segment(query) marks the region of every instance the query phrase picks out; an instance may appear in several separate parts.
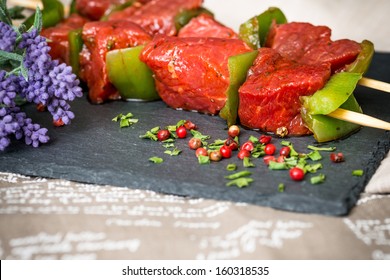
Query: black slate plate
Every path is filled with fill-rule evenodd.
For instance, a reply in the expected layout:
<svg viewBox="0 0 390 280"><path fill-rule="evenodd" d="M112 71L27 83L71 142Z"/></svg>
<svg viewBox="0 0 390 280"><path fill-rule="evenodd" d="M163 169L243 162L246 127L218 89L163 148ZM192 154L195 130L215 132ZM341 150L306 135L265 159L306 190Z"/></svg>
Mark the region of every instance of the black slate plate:
<svg viewBox="0 0 390 280"><path fill-rule="evenodd" d="M0 170L34 176L66 179L88 183L105 184L132 188L147 189L163 193L184 196L251 203L291 211L332 215L346 215L355 204L364 187L389 149L390 138L389 133L378 129L365 128L346 139L327 144L326 146L334 146L345 155L346 161L339 164L331 164L328 153L324 153L322 173L327 176L325 183L317 185L310 184L308 178L302 182L294 182L290 179L287 171L269 171L260 159L254 161L256 168L252 169L254 182L247 188L227 187L225 176L230 173L224 169L228 163L235 163L243 170L242 163L236 157L206 166L198 164L193 152L187 148L187 139L177 141L177 147L183 150L181 156L173 157L163 153L165 149L159 143L138 138L154 126L163 126L173 124L182 119L189 119L198 125L201 132L210 135L215 139L226 137L226 126L224 121L218 117L189 112L171 110L162 101L147 103L125 102L115 102L103 105L90 105L84 97L72 103L76 118L69 127L53 128L48 113L38 113L33 106L27 106L26 111L33 120L50 129L51 142L36 149L16 141L5 151L0 153ZM389 107L390 101L390 94L364 88L359 86L356 90L356 96L366 114L390 121ZM390 82L390 54L377 53L367 76L380 80ZM132 112L140 122L129 128L120 129L118 124L110 120L118 114ZM307 145L316 143L313 137L288 138L299 152L308 152ZM152 156L164 157L164 164L153 164L147 160ZM246 139L251 135L258 135L258 132L244 130L240 139ZM356 169L364 169L365 173L363 177L355 177L350 174ZM286 187L283 193L278 191L278 183L284 183ZM280 147L279 138L273 141Z"/></svg>

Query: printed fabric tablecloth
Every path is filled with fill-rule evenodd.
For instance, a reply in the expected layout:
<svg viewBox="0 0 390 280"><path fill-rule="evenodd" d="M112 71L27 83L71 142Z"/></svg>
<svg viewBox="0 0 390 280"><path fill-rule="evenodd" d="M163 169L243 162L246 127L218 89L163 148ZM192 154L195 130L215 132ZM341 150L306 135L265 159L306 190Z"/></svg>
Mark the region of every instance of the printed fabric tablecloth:
<svg viewBox="0 0 390 280"><path fill-rule="evenodd" d="M31 177L18 174L0 172L0 259L231 259L390 259L390 160L389 155L379 167L355 206L347 216L336 217L295 213L247 204L203 199L191 199L141 190L113 186L84 184L72 181ZM374 3L366 1L355 5L355 1L343 1L338 4L349 8L336 10L328 1L307 1L322 13L313 12L312 7L307 9L308 15L321 16L320 22L324 25L327 17L336 25L335 32L346 32L352 36L353 32L362 32L362 36L371 38L381 51L388 51L388 28L382 28L388 19L385 0L379 0ZM238 22L246 17L244 8L238 13L231 13L227 2L222 9L216 9L218 19L233 22L230 17L239 15ZM284 2L282 7L293 20L294 7L297 12L295 18L302 19L305 14L299 5ZM205 0L206 7L220 6L219 2ZM358 20L359 28L351 28L347 25L354 19ZM247 1L248 16L253 16L251 2ZM381 26L381 33L370 32L377 26ZM256 6L261 11L260 5L269 5L266 1ZM272 5L280 5L279 1L273 1ZM368 12L376 16L368 16Z"/></svg>
<svg viewBox="0 0 390 280"><path fill-rule="evenodd" d="M381 259L390 259L390 195L363 193L357 204L347 216L341 217L302 214L275 210L270 208L229 202L200 199L192 199L118 187L83 184L69 181L29 177L10 173L0 173L0 259L201 259Z"/></svg>

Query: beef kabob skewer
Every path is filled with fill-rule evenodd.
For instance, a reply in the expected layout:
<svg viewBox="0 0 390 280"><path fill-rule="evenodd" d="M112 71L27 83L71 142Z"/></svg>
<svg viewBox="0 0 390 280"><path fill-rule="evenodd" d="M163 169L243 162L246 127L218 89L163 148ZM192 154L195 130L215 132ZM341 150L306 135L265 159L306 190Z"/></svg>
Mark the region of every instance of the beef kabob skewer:
<svg viewBox="0 0 390 280"><path fill-rule="evenodd" d="M389 92L390 84L362 77L367 71L374 53L374 46L368 39L360 43L347 39L343 39L335 41L331 40L331 30L325 26L315 26L308 23L298 22L288 23L286 18L280 9L271 7L263 13L248 20L240 26L240 36L264 57L255 60L254 65L248 72L248 78L239 91L241 112L238 117L249 127L258 128L272 132L282 122L276 123L278 113L283 115L287 125L293 133L303 135L305 131L299 116L301 115L306 126L313 132L316 139L316 128L327 128L336 129L343 125L337 122L330 126L331 122L327 116L343 120L352 123L389 130L389 123L378 120L373 122L374 118L362 114L361 109L353 95L354 89L357 84L378 90ZM284 96L288 96L284 106L275 107L268 99L270 94L280 103ZM279 79L284 90L280 91L275 84ZM330 76L326 71L322 66L330 67ZM351 131L355 128L346 126L346 131ZM246 111L255 112L256 116L252 116ZM250 111L242 108L247 106L251 106ZM361 114L350 113L349 110L355 111ZM269 121L259 121L266 118ZM349 98L344 95L347 91ZM307 76L301 74L307 72ZM257 105L252 104L257 101Z"/></svg>
<svg viewBox="0 0 390 280"><path fill-rule="evenodd" d="M327 115L339 119L347 121L352 123L356 123L360 125L374 127L389 130L389 123L384 122L380 120L372 118L372 117L362 114L353 113L348 110L342 109L337 109L334 111ZM359 83L363 86L369 87L384 91L389 92L390 84L382 82L371 79L366 78L362 78ZM32 1L26 1L25 6L34 4L35 9L36 4ZM19 3L22 0L18 0Z"/></svg>

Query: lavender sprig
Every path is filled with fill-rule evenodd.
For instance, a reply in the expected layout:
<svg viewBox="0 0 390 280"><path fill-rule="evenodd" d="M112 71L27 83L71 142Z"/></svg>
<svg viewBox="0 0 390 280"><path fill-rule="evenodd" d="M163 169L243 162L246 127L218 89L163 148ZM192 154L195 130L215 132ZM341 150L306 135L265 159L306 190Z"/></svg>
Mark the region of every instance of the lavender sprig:
<svg viewBox="0 0 390 280"><path fill-rule="evenodd" d="M16 41L17 34L16 33L12 27L2 22L0 22L0 38L2 38L0 42L0 50L8 52L12 52L14 48Z"/></svg>
<svg viewBox="0 0 390 280"><path fill-rule="evenodd" d="M27 31L23 25L17 28L12 25L12 21L6 8L6 0L0 0L0 150L4 150L9 144L12 134L17 139L24 139L26 144L37 148L41 143L45 143L50 139L47 135L48 130L33 123L17 105L16 98L23 98L28 102L46 106L55 121L61 120L65 125L69 124L74 117L69 102L82 95L82 90L79 82L71 67L52 59L49 54L50 49L45 38L39 34L42 27L42 16L39 8L37 8L34 25Z"/></svg>

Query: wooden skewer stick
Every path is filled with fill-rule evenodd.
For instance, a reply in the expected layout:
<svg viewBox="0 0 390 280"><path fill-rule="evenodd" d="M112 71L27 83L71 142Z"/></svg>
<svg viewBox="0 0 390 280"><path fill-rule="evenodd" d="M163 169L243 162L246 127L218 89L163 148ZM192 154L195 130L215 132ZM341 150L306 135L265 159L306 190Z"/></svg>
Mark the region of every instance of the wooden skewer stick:
<svg viewBox="0 0 390 280"><path fill-rule="evenodd" d="M390 83L388 83L376 80L369 78L364 77L360 79L359 83L360 85L368 87L374 89L390 93Z"/></svg>
<svg viewBox="0 0 390 280"><path fill-rule="evenodd" d="M364 126L370 127L387 130L390 130L390 123L370 116L352 111L347 110L340 108L339 108L327 115L329 116L338 119L361 125Z"/></svg>

